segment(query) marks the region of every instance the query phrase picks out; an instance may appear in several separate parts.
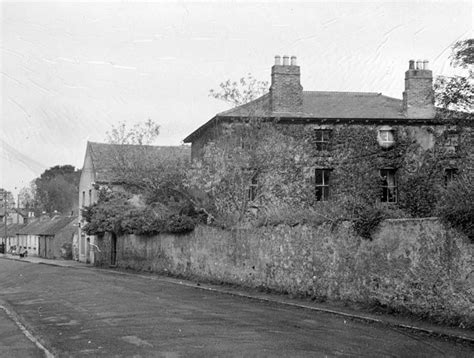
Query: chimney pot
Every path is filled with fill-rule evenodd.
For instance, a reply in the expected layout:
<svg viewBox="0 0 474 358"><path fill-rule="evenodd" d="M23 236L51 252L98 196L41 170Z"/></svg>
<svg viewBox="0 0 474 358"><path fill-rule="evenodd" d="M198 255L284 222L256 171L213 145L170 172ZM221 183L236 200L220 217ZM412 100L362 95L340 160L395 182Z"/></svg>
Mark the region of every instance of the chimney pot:
<svg viewBox="0 0 474 358"><path fill-rule="evenodd" d="M285 55L283 57L283 64L284 66L288 66L289 64L289 56Z"/></svg>
<svg viewBox="0 0 474 358"><path fill-rule="evenodd" d="M281 65L281 57L278 55L276 55L275 58L275 65Z"/></svg>
<svg viewBox="0 0 474 358"><path fill-rule="evenodd" d="M421 60L417 60L416 63L416 68L417 70L421 70L422 68L422 62Z"/></svg>
<svg viewBox="0 0 474 358"><path fill-rule="evenodd" d="M409 63L409 68L410 70L414 70L415 68L415 62L414 60L410 60Z"/></svg>
<svg viewBox="0 0 474 358"><path fill-rule="evenodd" d="M295 56L291 56L291 65L293 66L297 66L297 57Z"/></svg>
<svg viewBox="0 0 474 358"><path fill-rule="evenodd" d="M428 70L429 68L429 62L428 60L424 60L423 63L423 68L424 70Z"/></svg>

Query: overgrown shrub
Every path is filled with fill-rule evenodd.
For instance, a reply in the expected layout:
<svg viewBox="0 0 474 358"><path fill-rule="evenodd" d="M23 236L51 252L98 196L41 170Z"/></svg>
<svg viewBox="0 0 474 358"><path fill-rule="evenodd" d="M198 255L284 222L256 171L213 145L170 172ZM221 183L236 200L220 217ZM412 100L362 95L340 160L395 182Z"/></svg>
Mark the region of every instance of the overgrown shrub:
<svg viewBox="0 0 474 358"><path fill-rule="evenodd" d="M132 210L125 215L122 219L121 224L121 228L122 232L126 234L149 235L155 235L159 233L164 231L166 223L163 219L159 216L150 208L147 208L139 210Z"/></svg>
<svg viewBox="0 0 474 358"><path fill-rule="evenodd" d="M165 231L169 233L181 234L189 232L195 229L196 223L193 219L187 216L179 215L172 215L167 219L166 224Z"/></svg>
<svg viewBox="0 0 474 358"><path fill-rule="evenodd" d="M381 222L387 217L386 213L381 208L369 206L358 207L353 220L353 227L358 236L368 240L372 240L372 236L378 227Z"/></svg>
<svg viewBox="0 0 474 358"><path fill-rule="evenodd" d="M434 185L432 177L428 174L422 174L409 178L403 185L403 190L400 194L400 200L399 207L412 217L427 217L433 214L438 199L437 195L436 186Z"/></svg>
<svg viewBox="0 0 474 358"><path fill-rule="evenodd" d="M106 232L112 232L118 235L129 234L146 235L150 236L165 232L176 233L182 233L192 231L196 225L195 220L185 215L174 214L165 207L157 205L153 206L137 207L132 204L130 200L130 195L118 192L111 192L107 193L102 193L98 203L83 209L83 217L87 222L83 229L88 235L95 235L102 234Z"/></svg>
<svg viewBox="0 0 474 358"><path fill-rule="evenodd" d="M474 242L474 182L464 175L460 175L448 185L446 189L442 190L441 195L441 199L438 204L437 213L441 220L446 224L460 231L470 238L471 242Z"/></svg>

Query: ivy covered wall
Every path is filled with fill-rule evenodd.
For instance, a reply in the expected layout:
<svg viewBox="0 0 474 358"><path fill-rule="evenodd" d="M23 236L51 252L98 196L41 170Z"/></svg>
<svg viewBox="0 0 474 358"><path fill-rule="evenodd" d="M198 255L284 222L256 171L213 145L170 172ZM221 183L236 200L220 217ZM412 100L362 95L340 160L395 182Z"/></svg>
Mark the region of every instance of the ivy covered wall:
<svg viewBox="0 0 474 358"><path fill-rule="evenodd" d="M320 178L315 178L316 169L329 169L329 184L330 190L329 201L342 201L352 198L366 204L379 203L383 200L383 170L391 170L395 175L396 197L391 200L409 216L430 216L435 208L438 191L457 175L464 174L472 178L473 159L472 154L474 146L472 128L468 126L444 125L413 125L381 126L383 125L367 124L331 124L325 125L303 124L292 124L279 125L279 129L305 143L305 160L300 162L306 167L304 175L307 183L307 189L314 194L314 186L320 184ZM393 137L393 144L386 146L381 137L380 130L389 130ZM328 143L321 147L321 131L326 131L329 136ZM309 195L308 200L318 200L314 195Z"/></svg>

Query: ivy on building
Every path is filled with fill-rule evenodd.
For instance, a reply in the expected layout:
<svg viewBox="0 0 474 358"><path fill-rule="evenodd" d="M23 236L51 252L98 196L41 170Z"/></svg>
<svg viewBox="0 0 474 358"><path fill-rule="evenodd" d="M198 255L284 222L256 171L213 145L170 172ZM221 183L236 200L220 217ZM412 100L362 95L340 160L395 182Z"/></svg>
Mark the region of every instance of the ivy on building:
<svg viewBox="0 0 474 358"><path fill-rule="evenodd" d="M422 126L398 125L392 127L395 145L383 149L377 139L378 126L371 124L338 124L325 126L301 124L258 123L258 128L245 131L255 137L252 145L239 145L239 129L242 125L227 126L221 137L214 140L206 147L204 159L195 170L189 171L193 184L203 187L215 202L221 203L217 215L228 221L226 226L231 226L243 221L252 225L252 220L260 225L264 223L286 223L285 216L291 216L292 225L298 224L297 216L288 214L297 212L301 223L318 222L325 218L329 221L352 220L359 235L370 240L382 218L425 217L437 215L447 183L447 170L456 169L462 175L470 165L472 144L471 128L451 121L442 126ZM384 168L396 171L396 201L384 203L381 199L383 191L381 172ZM325 202L318 201L315 192L315 169L326 169L330 171L329 201ZM321 146L315 133L322 128L331 131L331 145ZM252 182L254 177L241 169L250 158L253 172L258 174L256 182ZM310 215L317 216L317 220L307 220ZM250 188L255 189L250 199Z"/></svg>

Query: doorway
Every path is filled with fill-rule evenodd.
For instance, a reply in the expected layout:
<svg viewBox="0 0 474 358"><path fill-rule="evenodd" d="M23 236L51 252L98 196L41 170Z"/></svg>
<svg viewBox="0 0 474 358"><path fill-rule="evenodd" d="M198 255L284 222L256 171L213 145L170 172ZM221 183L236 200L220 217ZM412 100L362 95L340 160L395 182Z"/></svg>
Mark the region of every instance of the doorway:
<svg viewBox="0 0 474 358"><path fill-rule="evenodd" d="M117 237L115 233L111 233L111 249L110 264L111 266L115 266L116 265L117 251Z"/></svg>

